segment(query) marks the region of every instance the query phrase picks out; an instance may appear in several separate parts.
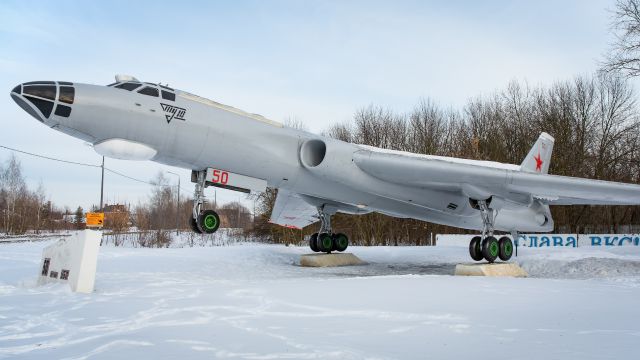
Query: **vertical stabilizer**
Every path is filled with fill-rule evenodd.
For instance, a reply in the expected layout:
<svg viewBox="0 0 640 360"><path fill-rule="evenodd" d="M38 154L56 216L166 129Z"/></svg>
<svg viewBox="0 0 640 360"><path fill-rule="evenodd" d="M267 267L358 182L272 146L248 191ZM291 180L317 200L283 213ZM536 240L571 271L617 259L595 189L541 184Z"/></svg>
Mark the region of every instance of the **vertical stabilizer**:
<svg viewBox="0 0 640 360"><path fill-rule="evenodd" d="M521 171L532 172L547 174L549 168L554 142L554 138L550 135L544 132L543 132L525 158L521 165Z"/></svg>

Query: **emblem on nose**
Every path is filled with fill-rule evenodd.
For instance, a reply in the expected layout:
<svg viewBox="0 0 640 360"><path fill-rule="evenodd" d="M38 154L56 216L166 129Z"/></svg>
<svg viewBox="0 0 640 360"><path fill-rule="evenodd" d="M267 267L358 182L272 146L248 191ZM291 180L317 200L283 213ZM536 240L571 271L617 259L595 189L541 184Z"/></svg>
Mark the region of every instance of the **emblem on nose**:
<svg viewBox="0 0 640 360"><path fill-rule="evenodd" d="M165 117L167 121L167 123L170 123L172 119L176 119L185 121L187 120L183 117L186 113L186 109L167 104L161 103L162 108L165 113Z"/></svg>

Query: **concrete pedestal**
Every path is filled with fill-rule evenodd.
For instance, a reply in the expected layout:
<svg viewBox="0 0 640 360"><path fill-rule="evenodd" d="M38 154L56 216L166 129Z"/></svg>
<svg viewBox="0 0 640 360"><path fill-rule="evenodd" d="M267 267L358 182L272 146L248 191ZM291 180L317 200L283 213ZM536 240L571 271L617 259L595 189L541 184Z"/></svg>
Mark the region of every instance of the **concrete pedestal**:
<svg viewBox="0 0 640 360"><path fill-rule="evenodd" d="M67 238L62 239L46 247L43 251L39 278L37 284L45 284L51 282L63 282L68 283L73 292L91 293L93 291L96 272L98 252L102 235L101 231L91 230L85 230L79 231Z"/></svg>
<svg viewBox="0 0 640 360"><path fill-rule="evenodd" d="M300 266L311 267L333 267L342 266L361 265L366 263L351 253L334 253L328 254L324 253L322 254L310 254L302 255L300 261Z"/></svg>
<svg viewBox="0 0 640 360"><path fill-rule="evenodd" d="M456 265L455 272L455 276L490 276L513 277L527 277L528 275L525 270L515 263L475 263L473 264L460 264Z"/></svg>

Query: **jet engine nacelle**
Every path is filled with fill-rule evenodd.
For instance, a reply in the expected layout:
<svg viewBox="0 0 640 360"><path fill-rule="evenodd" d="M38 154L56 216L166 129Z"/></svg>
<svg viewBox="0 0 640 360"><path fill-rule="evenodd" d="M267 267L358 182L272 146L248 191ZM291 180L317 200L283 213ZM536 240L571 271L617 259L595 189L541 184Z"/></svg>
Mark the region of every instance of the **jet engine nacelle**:
<svg viewBox="0 0 640 360"><path fill-rule="evenodd" d="M350 178L355 173L356 169L352 162L353 154L358 149L352 144L336 141L329 139L308 139L303 142L300 148L299 158L302 165L307 169L320 176L334 179L340 181L341 179Z"/></svg>
<svg viewBox="0 0 640 360"><path fill-rule="evenodd" d="M496 206L495 208L492 201L492 208L497 211L496 222L496 226L502 227L508 224L516 229L520 229L528 231L536 231L545 232L553 230L554 224L548 204L543 203L538 200L533 200L529 206L517 208L501 205L504 199L494 199ZM500 209L510 209L501 213Z"/></svg>

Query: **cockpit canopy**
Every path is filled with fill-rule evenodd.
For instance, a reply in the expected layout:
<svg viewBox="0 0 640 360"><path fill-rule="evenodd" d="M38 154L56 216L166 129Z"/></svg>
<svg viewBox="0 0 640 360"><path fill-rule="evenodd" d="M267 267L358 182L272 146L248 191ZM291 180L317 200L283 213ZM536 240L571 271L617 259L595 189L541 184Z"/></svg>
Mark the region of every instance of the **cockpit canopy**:
<svg viewBox="0 0 640 360"><path fill-rule="evenodd" d="M126 75L116 75L116 82L108 85L107 86L129 91L135 91L140 94L155 97L161 97L165 100L174 101L176 97L175 90L167 86L159 84L155 84L147 82L142 82L132 76Z"/></svg>

